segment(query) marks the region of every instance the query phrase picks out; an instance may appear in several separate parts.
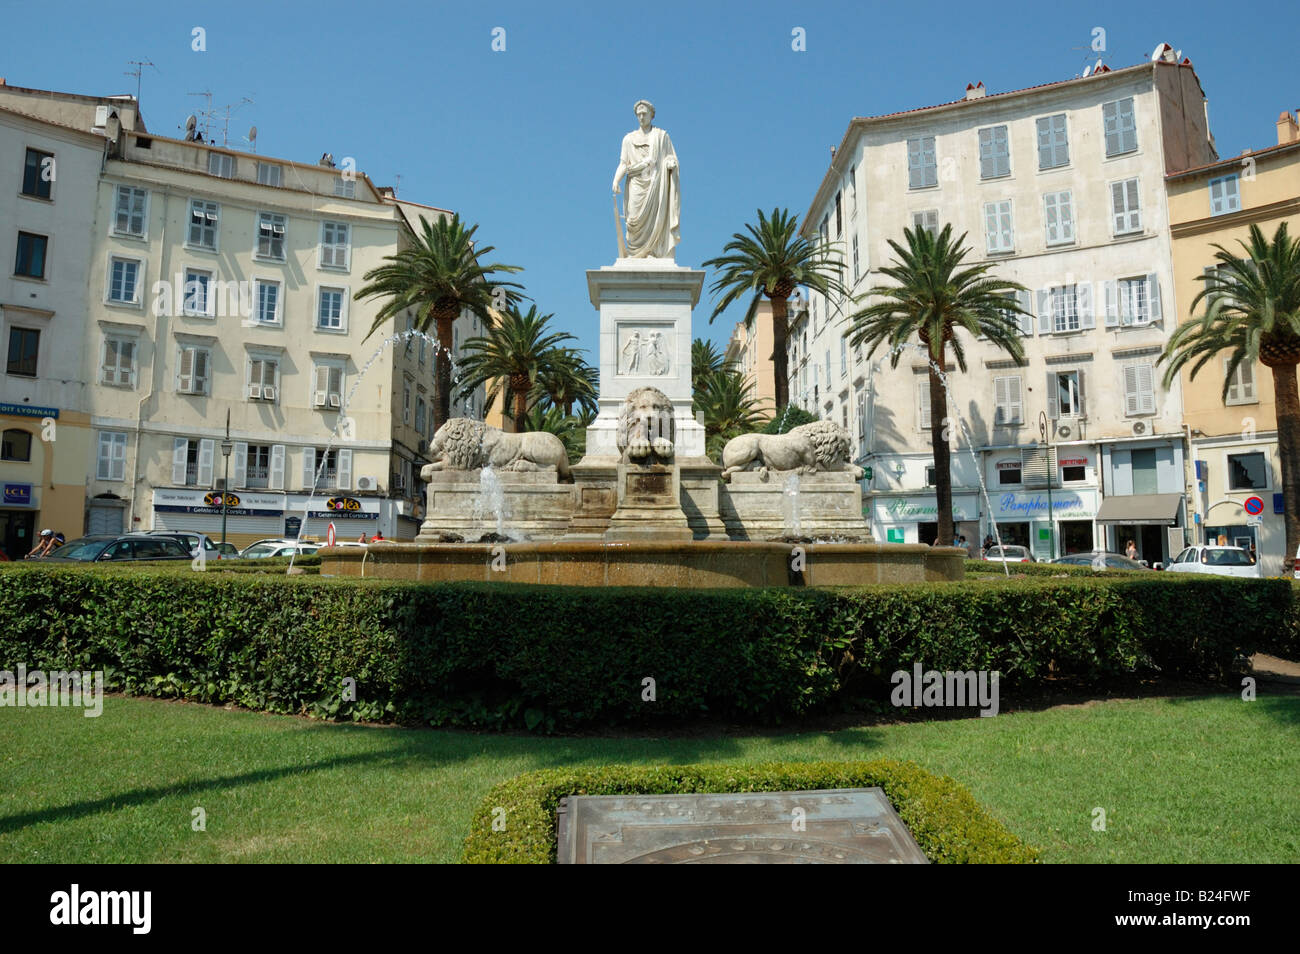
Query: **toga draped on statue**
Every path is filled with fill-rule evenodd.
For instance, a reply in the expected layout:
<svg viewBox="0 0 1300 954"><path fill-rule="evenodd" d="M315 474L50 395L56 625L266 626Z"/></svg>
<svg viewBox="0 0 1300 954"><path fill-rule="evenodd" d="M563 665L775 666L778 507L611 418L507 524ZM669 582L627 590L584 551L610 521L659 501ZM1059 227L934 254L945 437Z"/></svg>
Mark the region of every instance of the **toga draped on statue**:
<svg viewBox="0 0 1300 954"><path fill-rule="evenodd" d="M639 172L628 171L625 212L627 257L673 258L675 248L680 242L680 196L679 173L672 143L666 131L656 126L646 130L637 129L625 136L622 143L620 165L630 170L641 167ZM665 162L670 157L674 159L670 165Z"/></svg>

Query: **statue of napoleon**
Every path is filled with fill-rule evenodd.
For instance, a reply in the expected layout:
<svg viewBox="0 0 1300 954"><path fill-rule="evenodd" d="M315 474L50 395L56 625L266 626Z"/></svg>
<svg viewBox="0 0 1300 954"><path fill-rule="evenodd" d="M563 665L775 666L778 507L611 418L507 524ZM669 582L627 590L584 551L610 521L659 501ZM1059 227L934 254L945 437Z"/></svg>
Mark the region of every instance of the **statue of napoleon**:
<svg viewBox="0 0 1300 954"><path fill-rule="evenodd" d="M620 257L673 259L676 246L680 243L680 191L678 163L671 140L665 130L652 126L655 110L650 101L640 100L633 107L641 127L623 137L620 159L614 178L613 195L619 195L622 179L627 178L624 218L626 226L626 244L621 224L619 230Z"/></svg>

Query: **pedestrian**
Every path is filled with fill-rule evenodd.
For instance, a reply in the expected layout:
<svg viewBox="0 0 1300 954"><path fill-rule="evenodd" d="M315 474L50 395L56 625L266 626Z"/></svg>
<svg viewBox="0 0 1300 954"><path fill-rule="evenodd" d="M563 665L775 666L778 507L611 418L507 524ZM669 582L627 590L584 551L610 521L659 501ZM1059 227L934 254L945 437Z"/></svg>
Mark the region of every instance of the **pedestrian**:
<svg viewBox="0 0 1300 954"><path fill-rule="evenodd" d="M385 540L385 539L381 531L377 530L371 539L371 542L381 542Z"/></svg>
<svg viewBox="0 0 1300 954"><path fill-rule="evenodd" d="M366 533L362 532L359 537L358 542L364 545L368 543Z"/></svg>
<svg viewBox="0 0 1300 954"><path fill-rule="evenodd" d="M1138 550L1134 540L1130 539L1127 544L1125 552L1126 557L1132 560L1138 560Z"/></svg>
<svg viewBox="0 0 1300 954"><path fill-rule="evenodd" d="M1249 546L1249 552L1252 564L1255 564L1257 561L1256 544L1252 541Z"/></svg>
<svg viewBox="0 0 1300 954"><path fill-rule="evenodd" d="M54 545L54 535L53 531L47 528L40 531L37 544L32 551L25 556L26 559L40 558L48 554Z"/></svg>

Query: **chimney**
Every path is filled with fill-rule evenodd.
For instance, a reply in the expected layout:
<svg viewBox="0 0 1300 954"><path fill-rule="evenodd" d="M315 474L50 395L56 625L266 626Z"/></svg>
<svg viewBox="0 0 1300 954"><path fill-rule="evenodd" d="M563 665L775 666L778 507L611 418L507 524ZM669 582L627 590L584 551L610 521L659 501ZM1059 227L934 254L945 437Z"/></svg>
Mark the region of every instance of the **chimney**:
<svg viewBox="0 0 1300 954"><path fill-rule="evenodd" d="M982 98L987 94L984 85L981 81L976 84L968 84L966 88L964 100L972 100Z"/></svg>
<svg viewBox="0 0 1300 954"><path fill-rule="evenodd" d="M380 186L378 190L381 195L388 198L395 198L395 189L391 186Z"/></svg>
<svg viewBox="0 0 1300 954"><path fill-rule="evenodd" d="M1296 115L1288 110L1280 114L1277 123L1277 145L1283 145L1300 141L1300 125L1298 125Z"/></svg>

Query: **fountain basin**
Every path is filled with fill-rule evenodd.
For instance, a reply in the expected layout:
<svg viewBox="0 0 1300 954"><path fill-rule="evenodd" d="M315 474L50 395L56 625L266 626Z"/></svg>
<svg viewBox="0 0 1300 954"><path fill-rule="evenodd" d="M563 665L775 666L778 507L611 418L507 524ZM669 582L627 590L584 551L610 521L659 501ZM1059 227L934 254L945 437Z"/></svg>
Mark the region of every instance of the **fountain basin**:
<svg viewBox="0 0 1300 954"><path fill-rule="evenodd" d="M329 547L320 549L322 575L394 579L428 582L471 581L587 586L657 586L679 588L767 587L778 586L829 586L962 580L966 550L917 544L838 543L793 544L770 542L722 541L584 541L579 540L490 544L397 543L384 541L366 549ZM792 551L798 546L803 552L798 560Z"/></svg>

